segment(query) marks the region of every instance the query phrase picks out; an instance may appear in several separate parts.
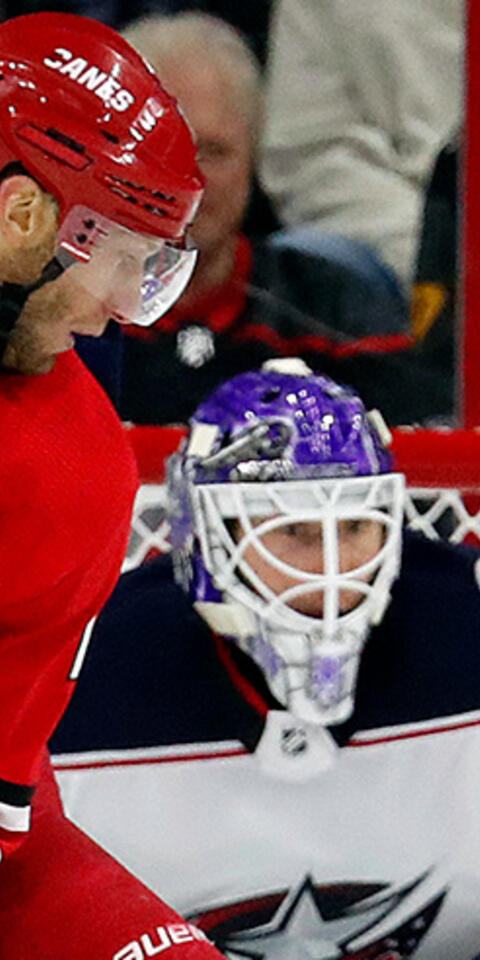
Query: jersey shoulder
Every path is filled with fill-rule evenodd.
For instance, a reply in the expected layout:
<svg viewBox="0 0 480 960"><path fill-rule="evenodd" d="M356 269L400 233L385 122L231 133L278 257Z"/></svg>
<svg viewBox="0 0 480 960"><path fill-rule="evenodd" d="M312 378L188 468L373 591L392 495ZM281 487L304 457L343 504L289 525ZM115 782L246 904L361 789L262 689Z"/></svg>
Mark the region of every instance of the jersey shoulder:
<svg viewBox="0 0 480 960"><path fill-rule="evenodd" d="M242 707L235 696L229 696L230 682L216 652L215 640L206 624L198 617L180 587L175 583L169 558L160 557L122 576L115 590L98 618L74 697L51 742L51 750L56 753L86 750L115 749L227 738L234 736L235 718Z"/></svg>
<svg viewBox="0 0 480 960"><path fill-rule="evenodd" d="M429 614L433 615L432 600L442 601L442 612L445 607L451 616L457 616L463 604L467 603L469 610L480 608L480 549L475 546L467 544L455 544L442 540L431 540L421 534L407 531L404 538L401 573L397 586L399 594L414 594L420 608L428 608Z"/></svg>
<svg viewBox="0 0 480 960"><path fill-rule="evenodd" d="M392 599L381 624L373 629L363 655L360 669L355 716L355 728L370 728L450 717L480 710L480 641L478 625L480 621L480 551L473 547L430 541L418 534L406 534L404 542L402 571L392 590Z"/></svg>

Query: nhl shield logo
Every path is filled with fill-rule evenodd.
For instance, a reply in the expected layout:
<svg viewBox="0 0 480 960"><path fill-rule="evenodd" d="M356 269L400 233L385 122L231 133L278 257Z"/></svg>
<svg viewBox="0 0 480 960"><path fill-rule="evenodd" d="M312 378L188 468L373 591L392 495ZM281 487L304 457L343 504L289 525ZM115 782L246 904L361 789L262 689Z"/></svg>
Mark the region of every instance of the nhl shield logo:
<svg viewBox="0 0 480 960"><path fill-rule="evenodd" d="M304 728L298 727L290 727L282 729L281 738L281 749L285 754L294 756L303 753L307 750L308 744L307 734Z"/></svg>

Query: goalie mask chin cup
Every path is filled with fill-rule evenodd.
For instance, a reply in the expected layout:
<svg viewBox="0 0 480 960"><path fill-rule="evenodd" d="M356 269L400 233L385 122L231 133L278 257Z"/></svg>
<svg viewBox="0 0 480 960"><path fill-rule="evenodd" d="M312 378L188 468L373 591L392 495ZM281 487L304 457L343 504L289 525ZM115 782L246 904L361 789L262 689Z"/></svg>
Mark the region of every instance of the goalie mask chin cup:
<svg viewBox="0 0 480 960"><path fill-rule="evenodd" d="M400 564L404 485L403 475L393 472L385 426L379 414L369 415L356 393L301 366L270 361L268 369L239 375L216 390L195 412L189 435L180 452L171 459L169 474L173 553L176 576L191 597L197 610L216 632L233 639L259 666L275 698L303 721L325 725L341 724L352 713L360 658L369 630L383 617ZM323 559L321 572L308 572L274 555L263 538L270 532L292 524L322 524ZM374 521L384 530L377 547L356 568L340 569L339 525L343 521ZM251 565L252 547L262 559L290 581L275 592ZM311 615L292 607L297 599L321 596L320 615ZM355 594L356 604L346 609L340 600L347 590Z"/></svg>

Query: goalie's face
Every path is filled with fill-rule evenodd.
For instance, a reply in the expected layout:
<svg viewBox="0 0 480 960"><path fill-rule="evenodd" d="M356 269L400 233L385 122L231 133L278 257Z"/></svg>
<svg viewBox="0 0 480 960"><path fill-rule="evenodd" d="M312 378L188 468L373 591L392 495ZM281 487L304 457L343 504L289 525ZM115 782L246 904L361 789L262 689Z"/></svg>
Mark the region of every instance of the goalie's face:
<svg viewBox="0 0 480 960"><path fill-rule="evenodd" d="M358 518L338 520L334 531L336 545L328 544L328 535L322 522L295 522L287 517L276 516L265 523L265 518L251 518L253 535L247 536L240 523L236 523L235 538L239 544L245 536L247 541L243 554L244 561L267 589L277 596L282 596L289 607L305 615L317 618L324 618L324 593L317 583L309 588L309 582L301 574L319 575L348 574L363 583L369 583L373 575L368 566L381 550L385 537L385 530L382 524L374 520ZM364 595L357 589L341 589L338 598L339 613L344 614L354 609L361 601ZM333 555L332 561L328 561L326 555L329 550ZM278 525L269 530L272 521ZM299 572L296 577L293 572L294 568Z"/></svg>
<svg viewBox="0 0 480 960"><path fill-rule="evenodd" d="M354 691L361 653L371 627L380 622L388 605L392 584L400 569L404 479L402 475L388 472L370 475L214 483L199 483L189 488L195 524L195 563L189 567L196 608L214 630L232 639L257 663L277 700L307 722L339 723L352 712Z"/></svg>

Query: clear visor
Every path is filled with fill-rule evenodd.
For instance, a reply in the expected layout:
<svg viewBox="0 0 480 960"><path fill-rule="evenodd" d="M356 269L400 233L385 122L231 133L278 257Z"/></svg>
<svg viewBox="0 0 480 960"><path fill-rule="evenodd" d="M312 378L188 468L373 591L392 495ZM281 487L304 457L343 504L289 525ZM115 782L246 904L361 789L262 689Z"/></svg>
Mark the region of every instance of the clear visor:
<svg viewBox="0 0 480 960"><path fill-rule="evenodd" d="M59 233L57 258L63 268L68 270L69 278L91 297L101 304L106 316L123 323L133 323L148 327L170 309L183 292L192 274L196 261L197 251L160 238L135 233L84 206L77 205L71 209L61 226Z"/></svg>

